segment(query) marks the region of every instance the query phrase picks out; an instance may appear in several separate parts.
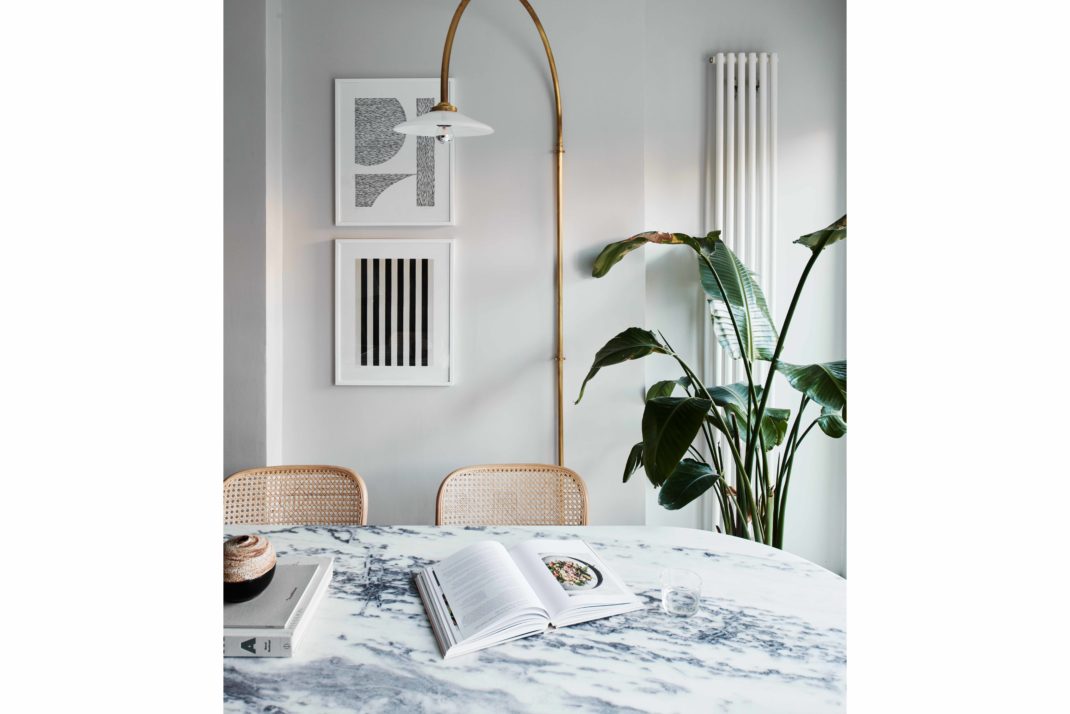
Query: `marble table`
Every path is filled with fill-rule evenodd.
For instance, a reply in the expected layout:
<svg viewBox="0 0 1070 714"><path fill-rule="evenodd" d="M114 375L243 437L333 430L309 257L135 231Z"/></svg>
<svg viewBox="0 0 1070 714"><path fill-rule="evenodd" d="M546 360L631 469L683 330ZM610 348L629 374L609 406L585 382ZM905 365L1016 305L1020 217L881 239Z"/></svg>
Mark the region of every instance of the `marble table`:
<svg viewBox="0 0 1070 714"><path fill-rule="evenodd" d="M227 712L553 712L837 712L845 708L845 581L837 575L791 554L725 535L691 529L631 526L560 527L330 527L228 526L226 534L266 533L280 555L334 555L336 568L327 598L316 612L309 631L292 658L224 658L224 699ZM441 659L410 575L415 569L435 562L476 541L494 539L508 546L532 537L580 537L648 604L640 611L557 630L446 661ZM690 618L673 617L660 611L659 572L669 566L691 569L704 579L700 613Z"/></svg>

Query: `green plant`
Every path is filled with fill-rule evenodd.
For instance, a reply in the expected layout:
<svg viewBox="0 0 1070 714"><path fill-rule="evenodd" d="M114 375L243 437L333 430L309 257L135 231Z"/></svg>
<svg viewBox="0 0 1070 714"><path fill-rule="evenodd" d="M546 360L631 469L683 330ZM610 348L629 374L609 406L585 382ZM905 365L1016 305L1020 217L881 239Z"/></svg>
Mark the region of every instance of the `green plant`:
<svg viewBox="0 0 1070 714"><path fill-rule="evenodd" d="M719 230L700 238L678 233L646 232L606 246L594 261L593 277L602 277L629 252L649 243L689 246L696 254L699 274L719 344L733 358L742 361L747 382L706 387L661 333L630 326L599 349L575 403L580 402L588 382L604 367L656 354L674 358L685 374L677 380L657 382L647 392L642 423L643 441L631 448L624 470L625 483L640 466L655 487L660 489L659 503L667 509L679 509L713 487L727 532L783 548L785 514L794 461L798 449L815 426L834 439L846 434L846 361L797 366L779 359L804 285L823 249L846 238L846 215L826 228L804 236L795 241L813 251L799 279L779 335L756 277L721 240ZM801 396L793 423L789 409L773 408L767 402L775 373L780 372ZM812 402L820 406L820 413L804 427L804 415ZM764 384L757 384L756 366L759 361L768 363ZM774 469L770 456L779 447ZM686 396L673 396L679 388ZM705 456L695 442L706 448Z"/></svg>

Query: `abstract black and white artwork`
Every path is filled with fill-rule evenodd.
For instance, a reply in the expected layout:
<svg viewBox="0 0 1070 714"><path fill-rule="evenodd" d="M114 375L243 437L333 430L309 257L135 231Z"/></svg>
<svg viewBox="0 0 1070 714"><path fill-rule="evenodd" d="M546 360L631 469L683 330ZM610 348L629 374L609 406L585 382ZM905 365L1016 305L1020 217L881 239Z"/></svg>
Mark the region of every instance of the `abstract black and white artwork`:
<svg viewBox="0 0 1070 714"><path fill-rule="evenodd" d="M450 239L335 239L335 385L449 385L454 378L452 309L454 241Z"/></svg>
<svg viewBox="0 0 1070 714"><path fill-rule="evenodd" d="M440 144L432 137L405 135L392 131L398 124L428 112L438 101L439 79L335 79L335 224L341 226L372 225L448 225L453 223L453 144ZM450 79L450 94L454 98L454 82Z"/></svg>

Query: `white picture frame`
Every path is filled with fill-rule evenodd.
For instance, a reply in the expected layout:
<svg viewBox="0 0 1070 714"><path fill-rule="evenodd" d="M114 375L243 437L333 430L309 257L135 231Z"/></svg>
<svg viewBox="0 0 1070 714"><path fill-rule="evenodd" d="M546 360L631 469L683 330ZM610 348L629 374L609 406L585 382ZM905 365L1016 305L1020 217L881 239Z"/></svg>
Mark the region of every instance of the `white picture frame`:
<svg viewBox="0 0 1070 714"><path fill-rule="evenodd" d="M455 221L454 142L441 144L432 137L421 137L393 132L393 126L422 114L439 101L440 80L436 78L410 79L339 79L335 80L335 226L418 226L453 225ZM455 81L450 79L450 97L455 98Z"/></svg>
<svg viewBox="0 0 1070 714"><path fill-rule="evenodd" d="M456 242L451 238L410 239L406 238L347 238L334 240L334 384L338 386L450 386L456 381L454 295Z"/></svg>

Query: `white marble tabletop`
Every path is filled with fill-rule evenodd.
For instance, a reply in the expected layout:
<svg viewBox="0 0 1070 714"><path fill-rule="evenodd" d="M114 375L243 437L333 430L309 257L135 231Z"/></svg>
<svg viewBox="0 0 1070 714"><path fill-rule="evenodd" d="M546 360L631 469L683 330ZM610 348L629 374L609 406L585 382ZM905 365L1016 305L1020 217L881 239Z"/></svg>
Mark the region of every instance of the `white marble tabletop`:
<svg viewBox="0 0 1070 714"><path fill-rule="evenodd" d="M837 575L791 554L733 537L690 529L632 526L451 528L426 526L356 527L228 526L226 534L266 533L280 555L333 555L337 561L329 595L315 613L309 631L292 658L224 658L224 708L230 712L434 712L439 713L567 711L598 712L825 712L845 709L845 581ZM532 537L582 537L601 557L648 605L640 611L564 628L445 661L440 656L411 578L413 572L480 540L497 540L508 546ZM663 567L683 567L701 574L703 595L699 614L686 619L661 612L659 574Z"/></svg>

